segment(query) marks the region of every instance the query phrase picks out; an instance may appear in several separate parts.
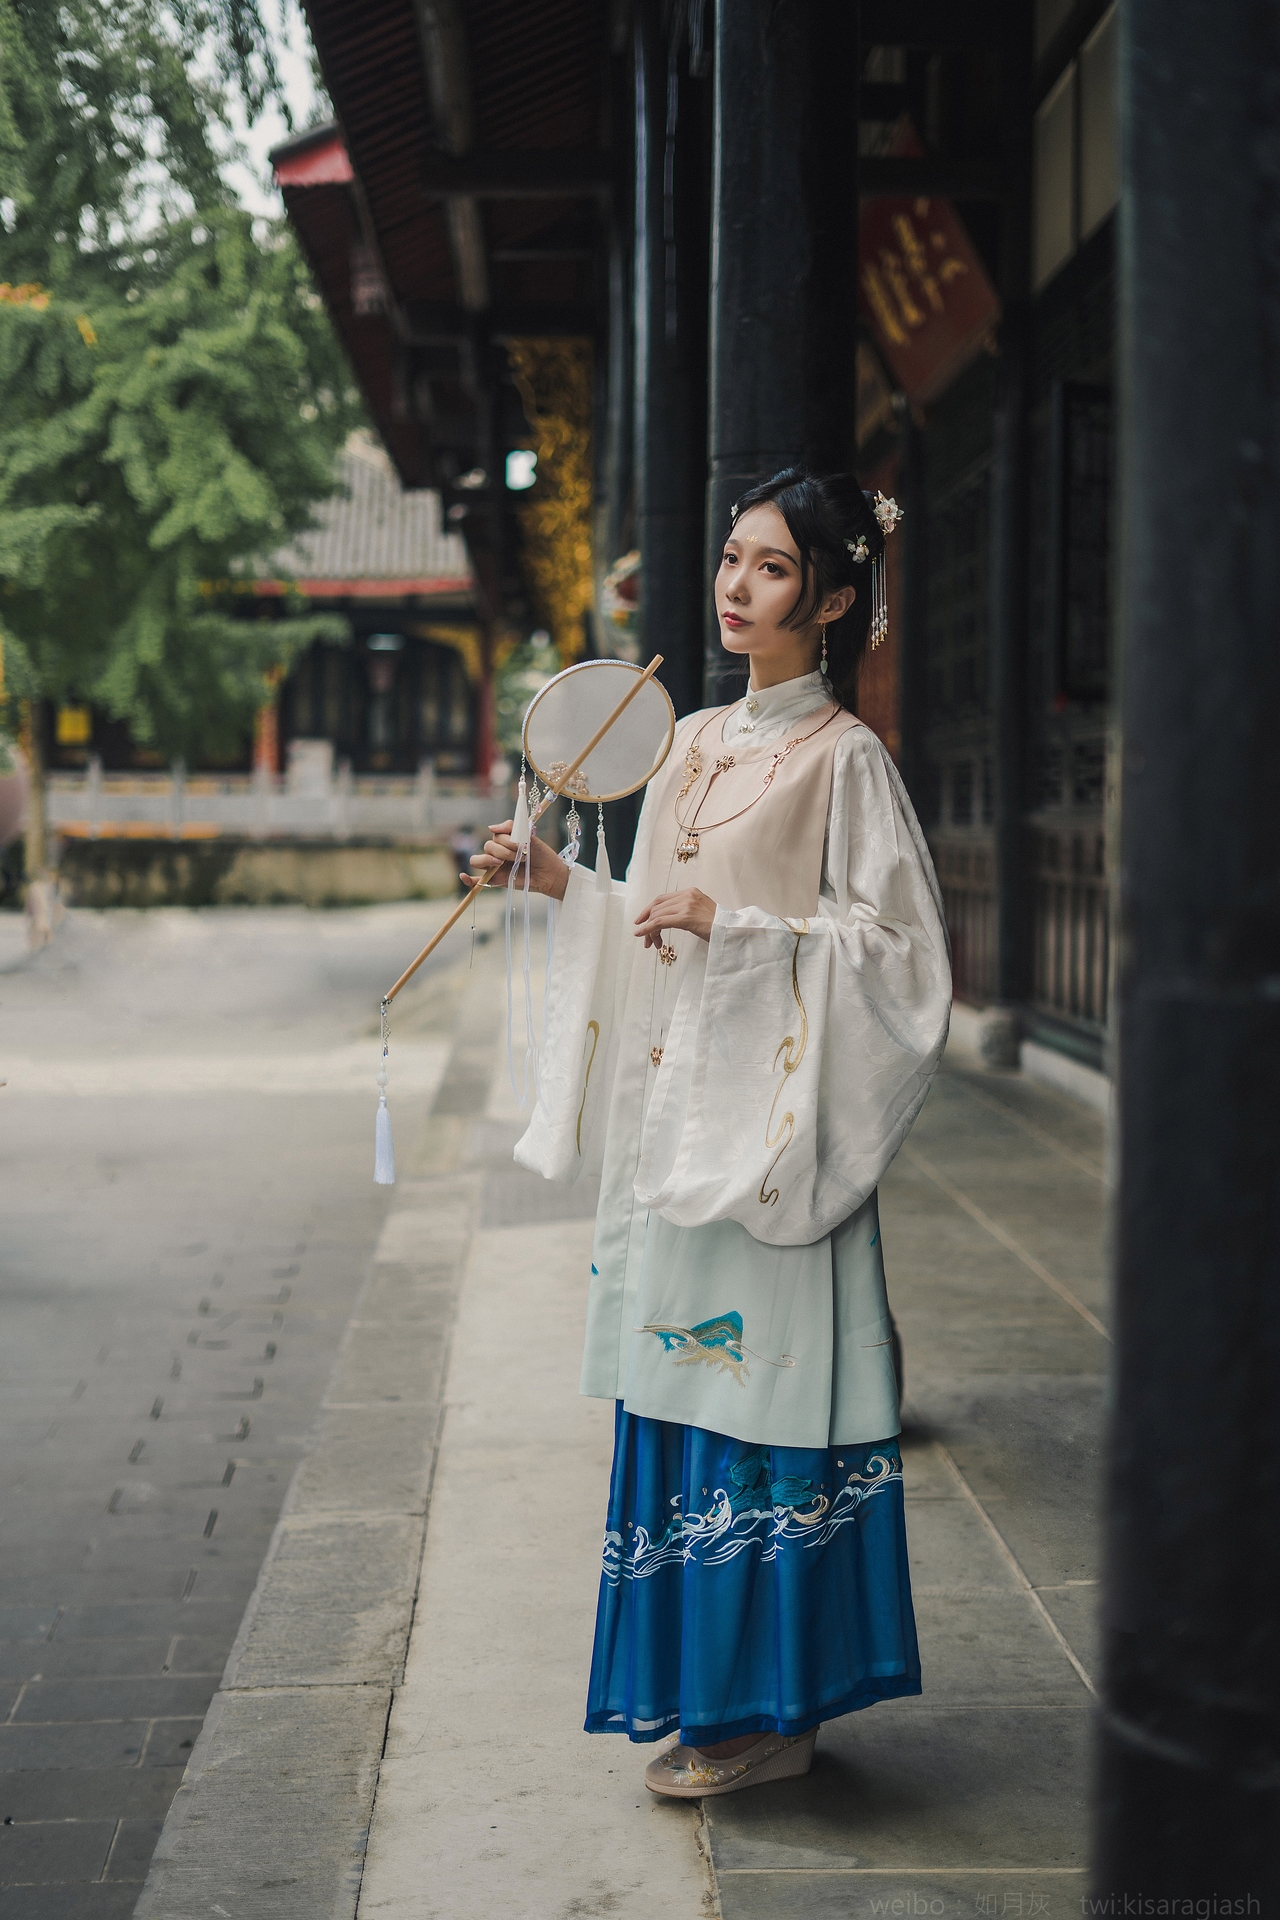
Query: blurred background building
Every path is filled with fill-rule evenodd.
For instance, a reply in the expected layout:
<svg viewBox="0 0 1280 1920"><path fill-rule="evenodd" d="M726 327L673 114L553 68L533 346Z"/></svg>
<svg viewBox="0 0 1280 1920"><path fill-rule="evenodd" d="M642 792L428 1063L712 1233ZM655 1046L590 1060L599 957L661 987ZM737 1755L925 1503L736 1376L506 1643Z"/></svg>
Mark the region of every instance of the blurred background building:
<svg viewBox="0 0 1280 1920"><path fill-rule="evenodd" d="M1105 811L1111 607L1115 211L1119 192L1116 5L1092 0L991 1L961 10L914 0L810 9L771 40L759 8L713 10L695 0L601 8L577 1L312 3L305 9L338 119L276 150L276 178L404 486L437 489L472 558L482 675L503 635L543 623L566 659L582 650L665 655L664 676L682 712L724 692L706 585L733 488L794 457L857 468L906 507L904 536L893 544L891 641L867 663L859 706L899 761L930 839L949 910L959 997L974 1006L1015 1006L1032 1044L1102 1067L1110 966ZM581 470L567 488L562 470L576 423Z"/></svg>
<svg viewBox="0 0 1280 1920"><path fill-rule="evenodd" d="M345 642L314 643L292 666L275 701L259 718L254 746L238 757L200 760L203 767L284 769L295 738L327 743L332 764L347 760L357 773L414 772L426 756L444 773L473 772L480 679L480 652L470 563L462 539L443 525L438 493L405 490L380 443L367 431L357 431L340 459L340 491L314 509L315 527L269 558L261 573L223 583L242 618L271 618L286 597L301 597L312 611L336 614L346 629ZM48 762L53 769L83 767L95 756L108 773L164 764L158 755L141 751L126 727L82 703L64 703L49 711Z"/></svg>
<svg viewBox="0 0 1280 1920"><path fill-rule="evenodd" d="M286 762L295 741L314 741L322 759L348 760L357 773L413 773L427 757L442 774L472 773L480 679L480 655L470 563L460 536L443 528L438 493L404 490L382 447L364 433L354 435L342 459L343 493L316 509L319 526L276 556L283 577L252 581L252 595L265 604L285 591L299 592L314 609L339 613L350 625L349 645L315 643L296 661L282 685L278 706L279 744Z"/></svg>

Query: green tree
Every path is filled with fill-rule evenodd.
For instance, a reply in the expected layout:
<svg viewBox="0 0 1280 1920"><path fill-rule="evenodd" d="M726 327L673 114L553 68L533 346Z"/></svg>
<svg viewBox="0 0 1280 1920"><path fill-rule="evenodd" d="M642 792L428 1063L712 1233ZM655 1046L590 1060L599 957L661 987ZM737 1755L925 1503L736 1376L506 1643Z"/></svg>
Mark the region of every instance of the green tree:
<svg viewBox="0 0 1280 1920"><path fill-rule="evenodd" d="M253 222L233 205L219 177L212 134L226 108L217 84L192 78L217 22L206 10L127 0L106 10L93 0L57 7L0 0L0 188L7 190L0 253L0 600L7 693L39 701L75 694L128 721L135 737L172 755L225 750L242 734L278 670L298 648L342 625L285 602L279 620L236 619L228 581L309 523L314 503L334 490L335 456L357 415L340 349L287 231ZM218 44L228 66L249 57L225 36Z"/></svg>

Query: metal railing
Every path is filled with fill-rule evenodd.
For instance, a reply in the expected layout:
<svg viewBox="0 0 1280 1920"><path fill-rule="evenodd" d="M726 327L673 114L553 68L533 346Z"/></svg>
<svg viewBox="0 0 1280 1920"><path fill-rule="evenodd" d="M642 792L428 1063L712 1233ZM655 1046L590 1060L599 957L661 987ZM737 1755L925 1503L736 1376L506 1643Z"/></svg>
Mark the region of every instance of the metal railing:
<svg viewBox="0 0 1280 1920"><path fill-rule="evenodd" d="M1085 830L1038 831L1033 838L1033 1007L1054 1016L1082 1023L1101 1033L1108 1021L1110 946L1109 897L1103 833L1095 827Z"/></svg>
<svg viewBox="0 0 1280 1920"><path fill-rule="evenodd" d="M358 837L413 841L444 836L460 828L483 827L508 798L508 787L471 780L440 780L426 762L416 776L355 776L345 762L329 777L297 782L260 770L251 775L188 775L179 765L166 774L104 774L99 762L91 761L83 775L58 772L48 778L48 826L67 837L203 838L224 835L247 838L298 837L342 841Z"/></svg>
<svg viewBox="0 0 1280 1920"><path fill-rule="evenodd" d="M968 837L930 834L930 844L944 903L952 949L953 988L957 998L982 1007L994 997L996 984L997 901L990 836L972 832Z"/></svg>

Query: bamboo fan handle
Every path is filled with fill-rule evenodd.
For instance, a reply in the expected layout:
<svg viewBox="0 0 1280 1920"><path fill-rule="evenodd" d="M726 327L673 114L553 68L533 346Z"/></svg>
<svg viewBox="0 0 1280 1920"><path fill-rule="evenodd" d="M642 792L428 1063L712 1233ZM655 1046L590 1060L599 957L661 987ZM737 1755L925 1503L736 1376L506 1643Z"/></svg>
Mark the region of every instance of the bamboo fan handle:
<svg viewBox="0 0 1280 1920"><path fill-rule="evenodd" d="M551 802L551 798L561 796L566 786L601 740L663 663L663 655L654 656L624 697L607 717L575 759L557 779L548 782L548 790L531 819L531 830ZM431 939L384 997L383 1005L388 1006L462 916L475 894L487 887L503 869L494 867L465 894Z"/></svg>

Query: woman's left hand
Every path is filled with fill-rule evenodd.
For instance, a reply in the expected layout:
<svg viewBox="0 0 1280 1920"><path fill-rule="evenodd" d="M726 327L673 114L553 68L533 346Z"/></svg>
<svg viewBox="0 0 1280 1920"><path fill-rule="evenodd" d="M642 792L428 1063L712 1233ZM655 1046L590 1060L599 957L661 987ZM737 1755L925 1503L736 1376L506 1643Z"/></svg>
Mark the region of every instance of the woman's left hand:
<svg viewBox="0 0 1280 1920"><path fill-rule="evenodd" d="M698 889L694 888L656 897L638 918L635 924L636 937L643 937L646 948L661 946L665 930L685 929L705 940L710 939L717 903Z"/></svg>

